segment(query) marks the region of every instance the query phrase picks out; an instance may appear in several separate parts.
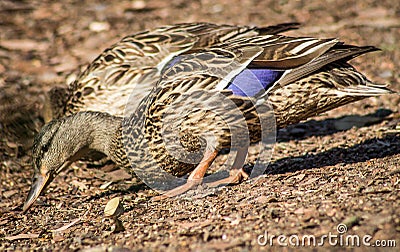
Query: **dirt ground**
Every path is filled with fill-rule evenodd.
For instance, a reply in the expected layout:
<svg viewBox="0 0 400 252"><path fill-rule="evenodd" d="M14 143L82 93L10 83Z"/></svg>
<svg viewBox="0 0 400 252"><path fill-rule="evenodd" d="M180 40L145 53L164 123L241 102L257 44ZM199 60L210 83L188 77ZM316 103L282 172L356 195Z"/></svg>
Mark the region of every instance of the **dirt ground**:
<svg viewBox="0 0 400 252"><path fill-rule="evenodd" d="M172 23L202 21L246 25L268 25L285 22L302 22L301 29L286 33L290 35L306 35L322 37L337 37L348 43L377 46L383 51L363 56L352 61L356 67L377 82L390 83L393 90L400 92L400 2L390 0L284 1L232 0L207 1L162 0L142 1L78 1L72 0L46 1L1 0L0 5L0 214L0 250L12 251L43 248L49 250L124 251L134 250L201 251L233 250L238 251L254 251L271 248L271 243L263 244L265 238L279 235L303 237L313 235L318 238L331 234L338 235L338 225L345 224L348 230L341 235L372 236L371 244L378 240L395 241L398 249L400 245L400 130L399 94L367 99L335 110L297 125L279 131L272 160L265 175L240 184L207 191L201 188L177 198L155 202L150 199L155 193L144 186L135 183L120 170L108 172L108 167L93 169L78 163L55 179L52 185L27 214L22 214L22 205L29 189L32 170L29 148L33 137L43 124L41 113L45 93L55 85L64 86L73 79L80 70L103 50L124 36L144 29ZM120 217L125 229L123 232L112 232L112 222L103 215L104 207L109 200L120 195L126 212ZM326 240L325 247L340 251L340 245L330 246ZM274 237L272 248L283 248ZM378 249L361 245L361 249Z"/></svg>

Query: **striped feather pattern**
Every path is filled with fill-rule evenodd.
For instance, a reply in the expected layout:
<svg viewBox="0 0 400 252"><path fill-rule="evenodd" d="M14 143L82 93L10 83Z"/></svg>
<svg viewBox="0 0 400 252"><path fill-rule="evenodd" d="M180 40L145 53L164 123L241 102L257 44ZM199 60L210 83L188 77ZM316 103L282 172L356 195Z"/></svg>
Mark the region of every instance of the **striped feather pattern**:
<svg viewBox="0 0 400 252"><path fill-rule="evenodd" d="M188 55L180 55L163 73L156 87L139 107L139 113L135 113L126 124L128 140L125 139L131 165L141 164L140 160L146 157L146 164L152 163L148 167L160 167L176 175L183 175L195 168L196 164L178 161L178 151L168 148L166 139L172 139L178 135L180 144L185 147L186 152L198 151L206 143L213 142L213 149L230 148L233 135L245 141L245 137L237 136L246 130L241 126L235 132L235 127L244 124L239 121L245 119L251 143L260 141L261 131L260 118L271 118L271 112L268 108L267 100L271 103L276 120L276 127L280 128L345 104L367 97L392 92L384 86L373 83L347 63L348 60L364 53L377 50L373 47L360 47L343 44L334 39L296 38L277 35L257 36L250 38L240 38L229 41L233 43L212 46L206 50ZM245 89L257 85L260 92L252 97L235 94L230 87L246 68L267 71L283 71L282 77L276 78L274 82L264 86L257 80L252 79L241 87ZM238 109L227 108L220 95L227 97L237 105ZM175 125L169 133L161 129L171 127L171 121ZM130 129L136 132L129 142ZM207 138L208 134L217 138L212 141ZM260 114L259 111L265 111L265 115ZM173 117L168 121L168 115ZM270 128L275 128L271 123Z"/></svg>
<svg viewBox="0 0 400 252"><path fill-rule="evenodd" d="M371 46L359 47L342 43L335 39L322 39L307 37L290 37L277 34L284 31L297 28L298 24L292 23L260 28L243 26L217 25L206 23L195 23L166 26L128 36L102 53L88 67L67 90L53 90L49 99L50 117L56 118L44 127L35 140L33 151L33 164L35 172L31 189L24 207L24 212L32 205L42 191L61 170L94 150L103 153L109 158L132 173L152 170L150 179L157 180L161 175L160 168L180 177L193 170L202 159L205 150L229 147L243 149L251 142L259 141L264 130L274 132L275 127L280 128L337 107L371 96L392 93L387 87L370 81L347 62L353 58L378 49ZM271 76L279 71L280 75L262 82L264 77L242 79L244 72L263 71ZM129 96L128 113L126 118L121 117ZM232 85L236 86L249 95L243 95L235 91Z"/></svg>
<svg viewBox="0 0 400 252"><path fill-rule="evenodd" d="M91 110L105 112L119 116L123 115L126 103L131 96L137 101L142 100L150 91L159 79L161 70L174 56L189 53L200 51L213 45L217 45L221 43L227 43L231 40L251 37L261 34L274 34L299 27L297 23L288 23L262 28L242 26L219 25L207 23L188 23L161 27L125 37L119 42L107 49L92 62L82 74L60 95L59 91L51 91L46 106L45 121L82 111ZM133 113L138 104L131 104L129 113ZM62 102L60 105L60 97L62 97Z"/></svg>

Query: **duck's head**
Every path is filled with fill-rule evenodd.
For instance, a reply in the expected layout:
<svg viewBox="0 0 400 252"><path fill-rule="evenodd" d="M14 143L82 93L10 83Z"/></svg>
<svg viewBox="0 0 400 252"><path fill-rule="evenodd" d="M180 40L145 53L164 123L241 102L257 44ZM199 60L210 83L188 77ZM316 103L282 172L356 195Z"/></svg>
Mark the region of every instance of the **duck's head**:
<svg viewBox="0 0 400 252"><path fill-rule="evenodd" d="M54 120L44 126L35 138L32 153L33 164L34 172L32 180L32 184L23 208L24 213L28 210L44 190L60 172L67 168L71 163L83 157L90 150L96 150L104 153L107 148L108 137L107 132L112 132L113 128L110 120L111 116L93 112L76 113L71 116Z"/></svg>

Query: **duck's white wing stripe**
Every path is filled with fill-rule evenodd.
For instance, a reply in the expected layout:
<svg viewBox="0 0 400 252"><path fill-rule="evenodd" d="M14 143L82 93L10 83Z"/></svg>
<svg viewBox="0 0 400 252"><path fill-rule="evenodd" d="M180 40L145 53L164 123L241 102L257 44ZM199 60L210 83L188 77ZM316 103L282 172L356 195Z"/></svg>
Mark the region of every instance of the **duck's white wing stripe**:
<svg viewBox="0 0 400 252"><path fill-rule="evenodd" d="M215 88L217 90L222 90L226 89L226 88L235 76L236 76L240 73L258 56L262 53L263 49L258 47L254 47L252 48L248 48L252 50L254 54L250 57L249 57L243 62L236 61L232 63L233 69L233 70L229 72L227 76L221 76L222 78Z"/></svg>

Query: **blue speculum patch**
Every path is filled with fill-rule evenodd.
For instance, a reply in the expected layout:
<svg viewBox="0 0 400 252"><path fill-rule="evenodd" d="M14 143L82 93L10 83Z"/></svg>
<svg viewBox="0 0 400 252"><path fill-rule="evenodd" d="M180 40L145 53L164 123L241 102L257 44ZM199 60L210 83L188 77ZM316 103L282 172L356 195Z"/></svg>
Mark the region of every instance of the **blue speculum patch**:
<svg viewBox="0 0 400 252"><path fill-rule="evenodd" d="M231 90L235 95L242 96L253 97L261 91L266 90L270 87L281 77L284 72L283 70L259 69L246 69L238 74L232 81L226 89Z"/></svg>
<svg viewBox="0 0 400 252"><path fill-rule="evenodd" d="M229 84L226 89L232 91L234 95L249 97L253 97L257 95L261 90L267 90L281 77L285 70L281 70L265 69L258 68L256 69L246 69L239 73ZM164 67L162 73L166 69L170 68L181 62L187 56L183 55L179 55L170 60Z"/></svg>

